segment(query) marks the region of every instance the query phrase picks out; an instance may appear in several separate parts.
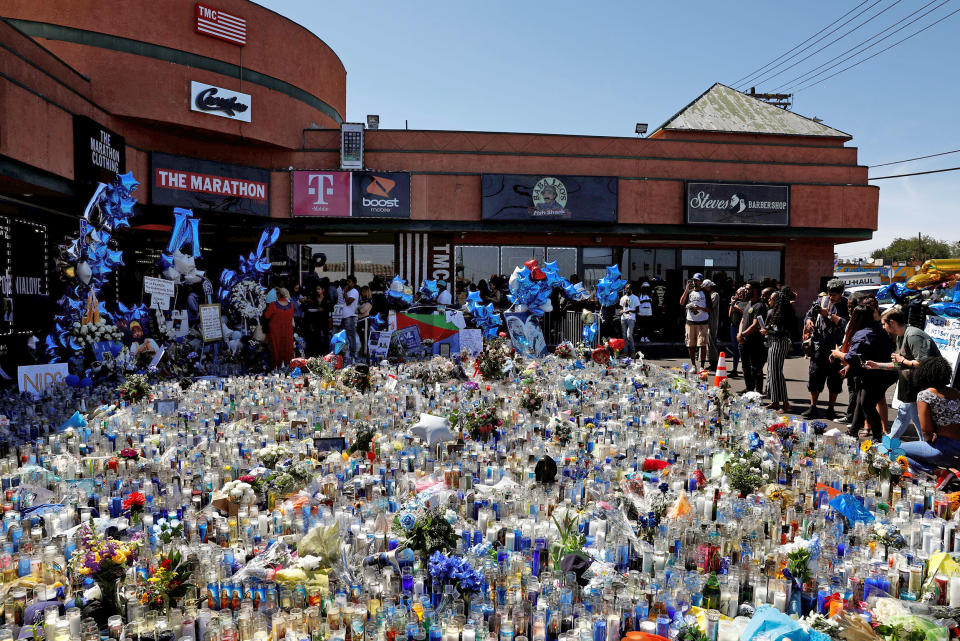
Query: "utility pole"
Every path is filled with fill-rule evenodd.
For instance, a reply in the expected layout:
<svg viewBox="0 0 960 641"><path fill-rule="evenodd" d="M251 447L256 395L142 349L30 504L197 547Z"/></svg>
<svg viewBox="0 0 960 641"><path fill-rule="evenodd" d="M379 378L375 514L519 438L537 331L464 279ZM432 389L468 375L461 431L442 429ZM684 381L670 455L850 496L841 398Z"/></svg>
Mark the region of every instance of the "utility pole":
<svg viewBox="0 0 960 641"><path fill-rule="evenodd" d="M782 94L756 93L755 87L751 87L748 95L772 105L784 109L789 109L792 103L792 98L793 94Z"/></svg>

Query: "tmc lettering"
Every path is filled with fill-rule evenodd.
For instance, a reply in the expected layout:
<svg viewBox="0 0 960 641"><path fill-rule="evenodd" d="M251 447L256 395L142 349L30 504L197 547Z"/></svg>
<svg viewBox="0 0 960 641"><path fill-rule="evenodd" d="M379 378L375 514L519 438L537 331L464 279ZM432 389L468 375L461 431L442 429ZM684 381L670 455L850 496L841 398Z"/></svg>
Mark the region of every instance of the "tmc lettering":
<svg viewBox="0 0 960 641"><path fill-rule="evenodd" d="M432 246L432 264L431 279L441 279L448 280L451 276L451 248L450 244Z"/></svg>

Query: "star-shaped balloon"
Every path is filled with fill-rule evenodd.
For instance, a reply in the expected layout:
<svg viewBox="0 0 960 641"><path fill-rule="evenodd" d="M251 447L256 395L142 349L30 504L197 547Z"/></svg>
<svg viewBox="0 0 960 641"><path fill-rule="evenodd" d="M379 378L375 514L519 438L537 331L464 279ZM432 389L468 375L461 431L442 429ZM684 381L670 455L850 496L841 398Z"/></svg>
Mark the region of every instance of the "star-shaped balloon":
<svg viewBox="0 0 960 641"><path fill-rule="evenodd" d="M614 265L606 267L606 278L612 282L614 282L620 279L621 273L618 265Z"/></svg>

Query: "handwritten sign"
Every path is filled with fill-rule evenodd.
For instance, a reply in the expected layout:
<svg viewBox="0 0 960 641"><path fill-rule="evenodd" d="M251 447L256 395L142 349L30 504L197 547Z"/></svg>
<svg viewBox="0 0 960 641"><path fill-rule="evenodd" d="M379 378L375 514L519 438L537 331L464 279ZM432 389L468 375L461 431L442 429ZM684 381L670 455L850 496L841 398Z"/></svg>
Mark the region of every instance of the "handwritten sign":
<svg viewBox="0 0 960 641"><path fill-rule="evenodd" d="M223 339L222 328L219 304L199 305L200 327L204 342L215 342Z"/></svg>
<svg viewBox="0 0 960 641"><path fill-rule="evenodd" d="M17 376L20 393L29 393L35 398L40 397L47 388L62 383L69 372L67 364L63 363L41 365L19 366Z"/></svg>
<svg viewBox="0 0 960 641"><path fill-rule="evenodd" d="M150 277L144 277L144 292L153 295L171 297L175 296L175 287L172 281L160 278Z"/></svg>
<svg viewBox="0 0 960 641"><path fill-rule="evenodd" d="M937 346L941 354L950 364L955 376L960 355L960 319L931 316L926 319L924 331L928 334Z"/></svg>
<svg viewBox="0 0 960 641"><path fill-rule="evenodd" d="M471 357L475 357L481 353L483 344L482 330L478 329L468 329L459 330L461 351L466 351Z"/></svg>

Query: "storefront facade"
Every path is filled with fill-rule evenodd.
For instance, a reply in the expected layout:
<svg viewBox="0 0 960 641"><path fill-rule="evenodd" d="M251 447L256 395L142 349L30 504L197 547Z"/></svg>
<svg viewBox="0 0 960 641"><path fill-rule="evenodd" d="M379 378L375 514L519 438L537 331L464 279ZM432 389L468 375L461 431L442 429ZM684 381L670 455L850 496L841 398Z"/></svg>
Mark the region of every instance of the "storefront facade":
<svg viewBox="0 0 960 641"><path fill-rule="evenodd" d="M168 240L172 207L188 207L200 218L205 267L214 273L236 261L268 222L282 227L282 240L271 257L281 277L293 284L310 272L313 255L323 252L331 278L355 272L361 284L397 274L414 284L426 278L443 278L459 291L532 259L556 261L564 275L576 274L590 285L613 263L632 281L656 280L664 300L673 300L686 277L697 271L730 285L750 278L773 278L798 288L803 305L815 294L821 277L833 272L834 245L869 238L876 227L878 195L847 134L715 84L646 138L441 131L371 130L344 135L346 70L324 41L283 17L245 0L185 4L156 14L134 2L80 0L63 6L14 0L4 4L0 38L0 217L0 229L13 229L13 220L29 222L45 240L32 255L46 254L42 295L57 296L52 256L64 234L75 230L91 185L115 171L132 171L140 182L138 215L132 228L116 234L127 253L127 268L118 278L117 289L135 290ZM18 325L25 332L42 329L40 321Z"/></svg>

